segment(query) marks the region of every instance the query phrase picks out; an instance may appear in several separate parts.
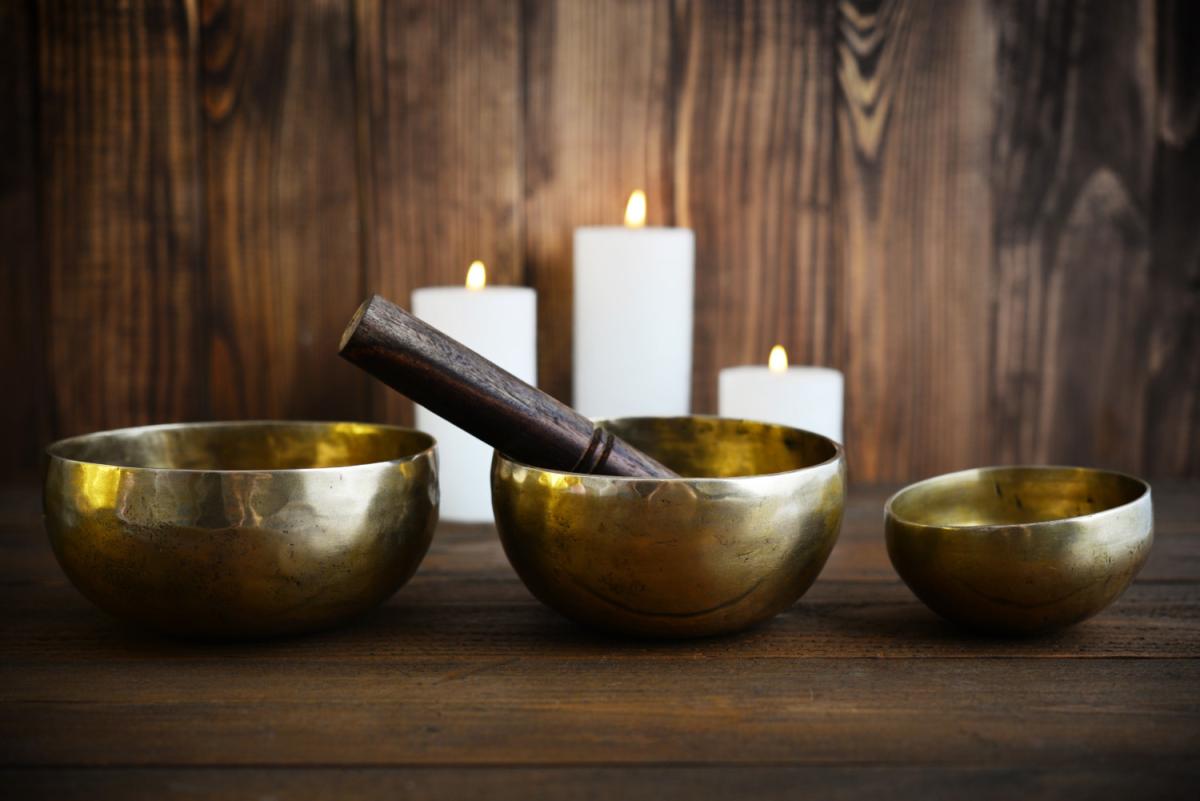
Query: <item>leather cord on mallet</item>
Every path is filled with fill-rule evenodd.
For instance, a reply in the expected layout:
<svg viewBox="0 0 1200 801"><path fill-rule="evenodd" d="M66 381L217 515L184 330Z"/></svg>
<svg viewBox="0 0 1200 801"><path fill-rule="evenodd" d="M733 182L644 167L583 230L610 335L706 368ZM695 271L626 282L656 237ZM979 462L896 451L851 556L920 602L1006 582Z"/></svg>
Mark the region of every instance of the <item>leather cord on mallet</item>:
<svg viewBox="0 0 1200 801"><path fill-rule="evenodd" d="M517 461L552 470L641 478L678 478L677 474L559 401L523 381L385 299L375 294L361 305L343 334L339 354L386 384Z"/></svg>

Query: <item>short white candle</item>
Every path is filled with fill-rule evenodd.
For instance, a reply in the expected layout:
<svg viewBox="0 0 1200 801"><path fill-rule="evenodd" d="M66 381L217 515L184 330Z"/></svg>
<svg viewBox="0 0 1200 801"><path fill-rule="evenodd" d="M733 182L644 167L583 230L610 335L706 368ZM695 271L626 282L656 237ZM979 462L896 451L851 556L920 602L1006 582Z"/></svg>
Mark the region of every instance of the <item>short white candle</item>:
<svg viewBox="0 0 1200 801"><path fill-rule="evenodd" d="M414 290L412 298L412 313L527 382L536 385L536 292L526 287L486 287L486 269L480 261L470 266L465 287L431 287ZM416 427L434 436L438 446L441 499L440 514L443 519L464 522L484 522L492 520L490 485L490 466L493 452L492 448L441 417L418 405L416 409Z"/></svg>
<svg viewBox="0 0 1200 801"><path fill-rule="evenodd" d="M777 345L772 351L768 366L745 366L722 369L719 375L719 414L723 417L747 419L786 425L815 432L841 443L843 438L843 374L832 368L806 366L788 367L785 349Z"/></svg>
<svg viewBox="0 0 1200 801"><path fill-rule="evenodd" d="M630 197L625 226L585 227L576 229L574 239L574 336L573 343L574 407L585 416L606 418L643 415L681 415L689 413L692 360L694 271L694 234L689 228L645 228L645 195L639 190Z"/></svg>

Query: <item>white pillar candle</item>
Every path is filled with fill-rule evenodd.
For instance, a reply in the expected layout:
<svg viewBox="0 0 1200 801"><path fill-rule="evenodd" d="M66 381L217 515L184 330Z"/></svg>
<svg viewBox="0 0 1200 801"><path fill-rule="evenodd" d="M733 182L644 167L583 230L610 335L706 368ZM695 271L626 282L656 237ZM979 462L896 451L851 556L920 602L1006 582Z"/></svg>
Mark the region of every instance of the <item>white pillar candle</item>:
<svg viewBox="0 0 1200 801"><path fill-rule="evenodd" d="M723 417L747 419L786 425L819 433L840 443L843 439L843 373L831 368L806 366L788 367L785 350L777 345L772 351L769 365L732 367L721 370L719 376L719 415Z"/></svg>
<svg viewBox="0 0 1200 801"><path fill-rule="evenodd" d="M485 287L486 273L482 262L471 264L465 287L431 287L414 290L412 298L412 313L530 384L536 384L536 292L526 287ZM440 513L443 519L464 522L491 522L490 468L493 448L420 405L416 406L416 427L437 439L441 498Z"/></svg>
<svg viewBox="0 0 1200 801"><path fill-rule="evenodd" d="M645 228L645 195L639 191L632 196L626 212L626 226L586 227L576 229L574 239L574 334L573 345L574 407L585 416L606 418L643 415L681 415L689 413L692 360L694 270L694 234L689 228Z"/></svg>

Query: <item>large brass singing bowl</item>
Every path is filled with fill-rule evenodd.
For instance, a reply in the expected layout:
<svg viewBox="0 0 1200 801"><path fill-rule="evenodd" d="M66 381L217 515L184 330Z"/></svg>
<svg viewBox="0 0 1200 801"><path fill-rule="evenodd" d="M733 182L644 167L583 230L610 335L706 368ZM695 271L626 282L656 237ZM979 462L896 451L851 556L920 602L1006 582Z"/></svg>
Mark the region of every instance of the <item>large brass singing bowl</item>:
<svg viewBox="0 0 1200 801"><path fill-rule="evenodd" d="M433 438L422 433L392 426L350 423L242 422L165 425L109 431L61 441L50 447L44 500L49 539L64 571L84 596L114 615L172 635L225 638L263 637L320 629L354 617L387 599L414 573L429 546L437 517L438 489Z"/></svg>
<svg viewBox="0 0 1200 801"><path fill-rule="evenodd" d="M1151 489L1145 482L1127 475L1091 469L1052 467L993 467L953 473L913 484L892 497L885 506L887 549L895 569L920 600L948 620L984 630L1014 633L1035 633L1072 625L1104 609L1125 590L1147 558L1153 539Z"/></svg>
<svg viewBox="0 0 1200 801"><path fill-rule="evenodd" d="M843 515L845 471L842 449L828 438L788 427L731 419L685 417L677 418L627 418L601 424L686 477L677 479L633 479L550 471L522 464L496 453L492 469L493 508L500 537L511 564L532 593L544 603L576 621L621 633L654 637L690 637L734 632L773 616L793 604L815 580L835 543Z"/></svg>

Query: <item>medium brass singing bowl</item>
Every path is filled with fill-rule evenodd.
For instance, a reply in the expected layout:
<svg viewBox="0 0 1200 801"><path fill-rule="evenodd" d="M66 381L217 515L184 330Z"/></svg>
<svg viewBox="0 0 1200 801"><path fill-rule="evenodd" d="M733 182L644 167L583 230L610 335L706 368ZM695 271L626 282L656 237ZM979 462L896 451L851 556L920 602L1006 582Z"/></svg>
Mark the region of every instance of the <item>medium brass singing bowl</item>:
<svg viewBox="0 0 1200 801"><path fill-rule="evenodd" d="M397 427L359 423L237 422L164 425L108 431L60 441L50 446L44 499L48 534L59 563L75 586L94 603L116 616L171 635L211 638L255 638L308 631L332 626L367 611L393 594L416 570L430 543L437 516L438 494L434 441L429 435Z"/></svg>
<svg viewBox="0 0 1200 801"><path fill-rule="evenodd" d="M993 467L953 473L913 484L893 496L885 506L887 550L897 572L918 598L934 611L953 622L984 630L1019 634L1044 632L1074 624L1103 610L1126 589L1147 558L1153 539L1151 490L1144 481L1122 474L1091 469L1059 467Z"/></svg>
<svg viewBox="0 0 1200 801"><path fill-rule="evenodd" d="M649 637L692 637L733 632L772 617L794 603L816 579L837 539L844 507L845 467L841 447L823 436L787 427L733 419L681 417L619 419L600 424L684 476L677 479L634 479L551 471L522 464L497 453L492 466L492 496L497 528L510 563L533 594L544 603L575 621L616 632Z"/></svg>

